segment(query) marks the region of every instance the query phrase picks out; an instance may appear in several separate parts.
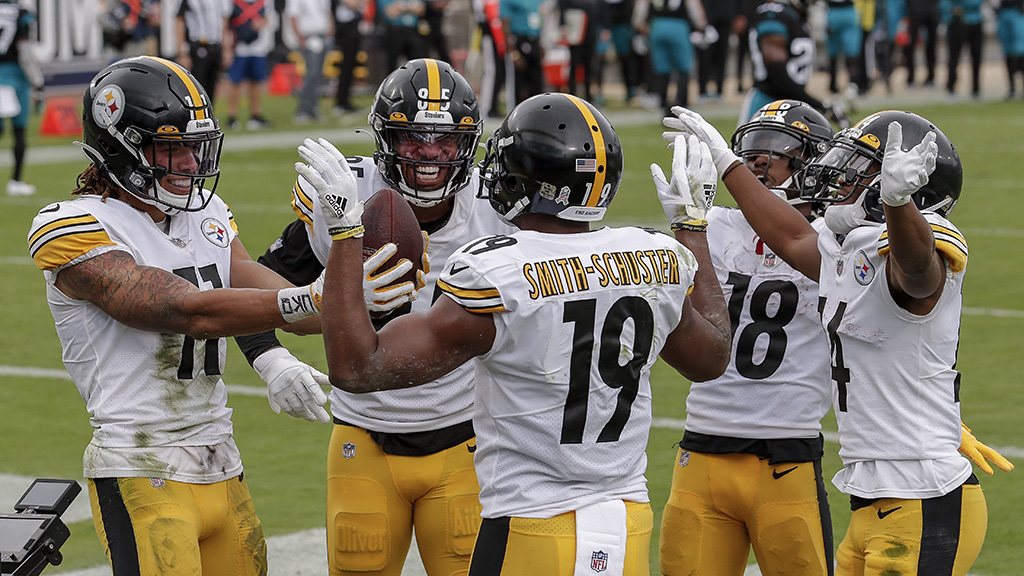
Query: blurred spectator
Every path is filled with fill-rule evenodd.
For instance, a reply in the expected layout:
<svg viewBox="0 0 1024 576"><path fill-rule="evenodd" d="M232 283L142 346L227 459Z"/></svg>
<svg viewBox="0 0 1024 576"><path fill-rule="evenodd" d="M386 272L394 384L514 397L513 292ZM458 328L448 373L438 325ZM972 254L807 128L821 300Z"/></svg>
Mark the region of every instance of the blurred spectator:
<svg viewBox="0 0 1024 576"><path fill-rule="evenodd" d="M596 51L598 32L603 24L604 0L558 0L562 39L568 45L570 57L567 92L581 96L589 102L593 102L592 87L594 79L594 71L596 64ZM583 94L579 94L578 83L582 76Z"/></svg>
<svg viewBox="0 0 1024 576"><path fill-rule="evenodd" d="M298 94L298 108L293 120L297 125L319 120L318 104L321 94L321 87L323 76L323 67L327 50L334 34L334 19L331 13L329 0L287 0L285 15L297 36L299 49L303 58L304 68L303 82Z"/></svg>
<svg viewBox="0 0 1024 576"><path fill-rule="evenodd" d="M950 96L955 96L955 89L958 77L957 73L962 47L966 42L970 52L971 78L971 94L974 99L980 99L980 78L983 44L982 16L981 7L984 0L943 0L943 20L947 26L948 60L948 78L946 87Z"/></svg>
<svg viewBox="0 0 1024 576"><path fill-rule="evenodd" d="M634 33L633 22L634 0L605 0L605 19L610 43L620 70L621 79L626 89L625 99L628 103L636 96L640 80L640 71L641 65L638 57L634 50Z"/></svg>
<svg viewBox="0 0 1024 576"><path fill-rule="evenodd" d="M360 47L362 34L359 28L368 0L333 0L335 25L335 48L340 51L342 58L338 65L339 71L337 88L335 94L335 105L333 110L336 115L354 111L354 107L351 102L351 94L355 68L357 63L357 55Z"/></svg>
<svg viewBox="0 0 1024 576"><path fill-rule="evenodd" d="M139 12L134 32L131 39L127 42L122 52L123 56L156 55L160 54L159 45L161 18L161 5L159 0L141 0Z"/></svg>
<svg viewBox="0 0 1024 576"><path fill-rule="evenodd" d="M807 9L814 0L767 0L757 7L755 18L750 24L752 31L750 45L752 65L754 72L754 84L748 92L741 107L738 125L744 124L763 106L777 100L790 99L803 101L823 113L842 128L848 127L849 121L843 106L839 101L823 102L812 96L806 90L806 85L813 72L815 56L815 47L807 21Z"/></svg>
<svg viewBox="0 0 1024 576"><path fill-rule="evenodd" d="M250 130L259 130L269 126L261 111L261 99L268 75L267 59L271 48L271 36L268 24L265 0L232 0L232 11L229 18L230 29L233 35L234 59L228 71L230 84L228 91L228 114L227 125L232 131L239 128L238 114L243 85L247 91L250 112L246 127Z"/></svg>
<svg viewBox="0 0 1024 576"><path fill-rule="evenodd" d="M862 21L865 28L865 41L862 60L862 67L865 84L861 86L861 93L865 94L875 79L883 80L887 91L891 93L891 85L890 78L894 62L895 32L898 19L894 21L890 16L889 12L896 0L857 0L858 9L862 15Z"/></svg>
<svg viewBox="0 0 1024 576"><path fill-rule="evenodd" d="M177 35L179 47L178 63L191 71L196 80L205 88L212 105L215 97L216 87L222 71L233 59L228 20L230 5L224 0L180 0L177 16Z"/></svg>
<svg viewBox="0 0 1024 576"><path fill-rule="evenodd" d="M133 36L139 20L141 9L141 0L100 0L97 6L99 13L99 20L104 46L117 55L124 55L126 45Z"/></svg>
<svg viewBox="0 0 1024 576"><path fill-rule="evenodd" d="M838 65L839 55L843 56L848 74L847 95L853 97L859 93L858 82L862 82L860 65L863 38L861 20L852 0L827 0L826 48L829 61L829 92L837 95L840 91L838 84Z"/></svg>
<svg viewBox="0 0 1024 576"><path fill-rule="evenodd" d="M0 7L0 30L9 35L4 43L0 43L0 136L6 124L3 120L9 118L14 136L13 149L14 163L12 172L6 186L6 193L11 196L28 196L35 193L36 187L23 181L22 176L27 145L26 130L30 111L42 104L42 92L44 81L35 50L35 35L36 15L14 2L1 2Z"/></svg>
<svg viewBox="0 0 1024 576"><path fill-rule="evenodd" d="M482 75L479 99L481 118L504 118L500 104L500 98L506 75L506 41L501 22L499 0L472 0L472 6L480 33L480 46Z"/></svg>
<svg viewBox="0 0 1024 576"><path fill-rule="evenodd" d="M424 57L426 53L423 36L420 32L421 19L425 13L425 4L420 0L377 0L377 14L378 22L383 28L379 37L382 42L385 55L385 70L395 70L400 64L399 57L403 56L408 60Z"/></svg>
<svg viewBox="0 0 1024 576"><path fill-rule="evenodd" d="M1014 98L1016 94L1016 76L1024 73L1024 0L1002 0L998 7L997 14L998 35L1005 59L1009 83L1008 99ZM1024 86L1021 93L1024 94Z"/></svg>
<svg viewBox="0 0 1024 576"><path fill-rule="evenodd" d="M924 83L924 87L933 87L935 80L936 52L939 17L938 0L906 0L908 21L909 43L906 49L906 63L908 71L907 82L908 87L915 87L916 49L922 27L925 32L924 38L927 73Z"/></svg>
<svg viewBox="0 0 1024 576"><path fill-rule="evenodd" d="M704 33L705 48L698 50L698 84L700 97L715 100L720 99L723 93L726 62L729 50L729 38L732 33L733 23L740 11L740 0L703 0L703 5L708 21L708 25ZM712 84L716 87L713 91L709 88Z"/></svg>
<svg viewBox="0 0 1024 576"><path fill-rule="evenodd" d="M703 33L707 20L700 0L652 0L648 17L648 29L653 73L652 90L657 96L660 106L664 108L666 114L670 115L670 109L673 105L688 106L688 88L695 57L694 47L691 40L691 32L696 31ZM668 87L674 75L676 87L673 103L668 102Z"/></svg>
<svg viewBox="0 0 1024 576"><path fill-rule="evenodd" d="M751 27L755 19L757 6L761 4L764 0L739 0L740 4L739 10L733 22L732 31L737 37L736 65L735 70L737 85L737 91L742 94L746 90L745 86L751 75L744 73L744 63L749 60L750 52L750 42L753 31Z"/></svg>
<svg viewBox="0 0 1024 576"><path fill-rule="evenodd" d="M500 0L500 14L506 42L506 55L514 70L514 80L512 91L516 104L531 96L542 93L544 89L543 64L543 52L540 42L541 29L546 10L543 0Z"/></svg>
<svg viewBox="0 0 1024 576"><path fill-rule="evenodd" d="M450 55L443 27L445 12L449 4L449 0L425 0L424 13L421 23L421 29L425 31L424 38L425 47L428 52L433 51L435 58L450 63Z"/></svg>

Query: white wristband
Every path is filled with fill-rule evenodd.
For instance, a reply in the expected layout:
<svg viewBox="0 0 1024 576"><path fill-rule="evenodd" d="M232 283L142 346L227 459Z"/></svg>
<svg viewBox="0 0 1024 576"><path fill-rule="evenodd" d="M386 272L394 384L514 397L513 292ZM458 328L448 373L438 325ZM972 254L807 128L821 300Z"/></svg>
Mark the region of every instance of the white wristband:
<svg viewBox="0 0 1024 576"><path fill-rule="evenodd" d="M286 322L291 323L320 314L320 303L314 297L311 289L309 285L305 286L282 289L278 291L278 299L279 309Z"/></svg>

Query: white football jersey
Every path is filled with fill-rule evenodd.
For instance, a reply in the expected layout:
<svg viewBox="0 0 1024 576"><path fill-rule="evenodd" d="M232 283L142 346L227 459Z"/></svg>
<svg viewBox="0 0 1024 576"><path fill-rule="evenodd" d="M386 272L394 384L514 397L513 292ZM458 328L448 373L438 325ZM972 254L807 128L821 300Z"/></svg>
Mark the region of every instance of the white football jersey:
<svg viewBox="0 0 1024 576"><path fill-rule="evenodd" d="M686 402L686 430L709 435L757 439L816 438L821 430L820 422L830 406L831 397L828 373L828 346L817 312L818 288L816 283L792 268L766 246L749 225L739 210L716 206L708 212L708 242L713 264L728 304L733 335L731 360L726 372L715 380L692 383Z"/></svg>
<svg viewBox="0 0 1024 576"><path fill-rule="evenodd" d="M134 329L118 322L89 302L70 298L53 285L59 271L115 249L130 253L138 264L168 270L204 290L231 286L231 244L237 233L231 212L217 195L203 211L182 213L170 218L169 232L164 232L149 216L121 201L89 195L44 206L33 221L28 240L31 256L46 279L47 299L63 349L62 360L83 397L94 431L91 449L94 457L86 459L86 475L151 476L186 481L219 481L236 475L242 470L232 438L231 410L226 405L227 393L222 378L227 348L224 338L199 341L181 334L165 334ZM234 452L232 469L222 470L223 462L198 462L182 471L168 447L211 446L227 443Z"/></svg>
<svg viewBox="0 0 1024 576"><path fill-rule="evenodd" d="M508 516L545 518L611 499L647 502L645 453L652 416L649 371L669 334L677 327L697 266L694 256L673 238L657 231L628 227L606 228L582 234L548 234L524 231L472 241L449 258L438 284L446 294L472 313L493 313L497 333L490 352L475 359L477 369L474 422L478 445L474 461L481 490L482 517L489 518Z"/></svg>
<svg viewBox="0 0 1024 576"><path fill-rule="evenodd" d="M931 312L921 317L899 307L889 292L886 271L888 241L885 224L859 226L848 234L841 244L833 232L819 233L818 244L822 256L820 273L821 321L830 341L834 405L840 436L840 455L845 467L833 481L844 492L868 498L890 497L923 498L943 495L971 475L971 463L957 454L960 438L959 374L955 368L960 324L962 285L968 255L966 242L960 232L947 220L933 213L925 213L935 237L937 248L946 260L946 275L942 295Z"/></svg>
<svg viewBox="0 0 1024 576"><path fill-rule="evenodd" d="M340 420L372 431L392 433L421 432L440 429L472 419L473 371L471 364L467 364L439 379L424 385L404 389L360 394L352 394L333 387L330 393L332 414ZM467 186L454 196L454 208L446 223L429 237L428 255L431 268L425 277L426 285L413 305L413 312L426 311L437 297L436 282L447 259L458 247L481 236L511 233L515 228L501 220L485 198L478 198L479 180L475 169ZM318 196L314 188L299 176L293 189L293 208L300 219L305 223L310 244L319 261L326 265L332 241L321 216ZM356 177L360 200L368 200L377 190L392 187L383 180L372 158L358 156L347 159Z"/></svg>

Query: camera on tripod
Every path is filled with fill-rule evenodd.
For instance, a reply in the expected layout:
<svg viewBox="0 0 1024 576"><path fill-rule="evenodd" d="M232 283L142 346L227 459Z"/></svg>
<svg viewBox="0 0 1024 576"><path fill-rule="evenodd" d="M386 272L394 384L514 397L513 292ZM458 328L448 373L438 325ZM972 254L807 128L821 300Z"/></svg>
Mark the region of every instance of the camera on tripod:
<svg viewBox="0 0 1024 576"><path fill-rule="evenodd" d="M59 550L71 533L60 517L81 491L80 485L74 480L41 478L35 480L14 506L16 514L0 514L0 576L37 576L49 564L58 565L63 560Z"/></svg>

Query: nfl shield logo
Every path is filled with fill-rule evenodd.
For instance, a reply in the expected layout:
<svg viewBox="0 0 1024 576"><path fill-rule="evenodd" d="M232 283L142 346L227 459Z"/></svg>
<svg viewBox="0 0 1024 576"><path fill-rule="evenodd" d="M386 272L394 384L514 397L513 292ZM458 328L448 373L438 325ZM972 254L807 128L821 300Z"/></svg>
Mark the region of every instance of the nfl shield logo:
<svg viewBox="0 0 1024 576"><path fill-rule="evenodd" d="M683 467L687 466L689 462L690 454L688 451L685 450L680 453L679 462L679 467Z"/></svg>
<svg viewBox="0 0 1024 576"><path fill-rule="evenodd" d="M155 478L151 478L151 485L155 488L159 489L164 487L165 485L165 480L161 478L157 478L153 477Z"/></svg>
<svg viewBox="0 0 1024 576"><path fill-rule="evenodd" d="M347 442L343 444L342 454L345 459L351 459L355 456L356 448L356 444Z"/></svg>
<svg viewBox="0 0 1024 576"><path fill-rule="evenodd" d="M595 572L603 572L607 567L608 554L600 550L593 552L591 562L591 569Z"/></svg>

